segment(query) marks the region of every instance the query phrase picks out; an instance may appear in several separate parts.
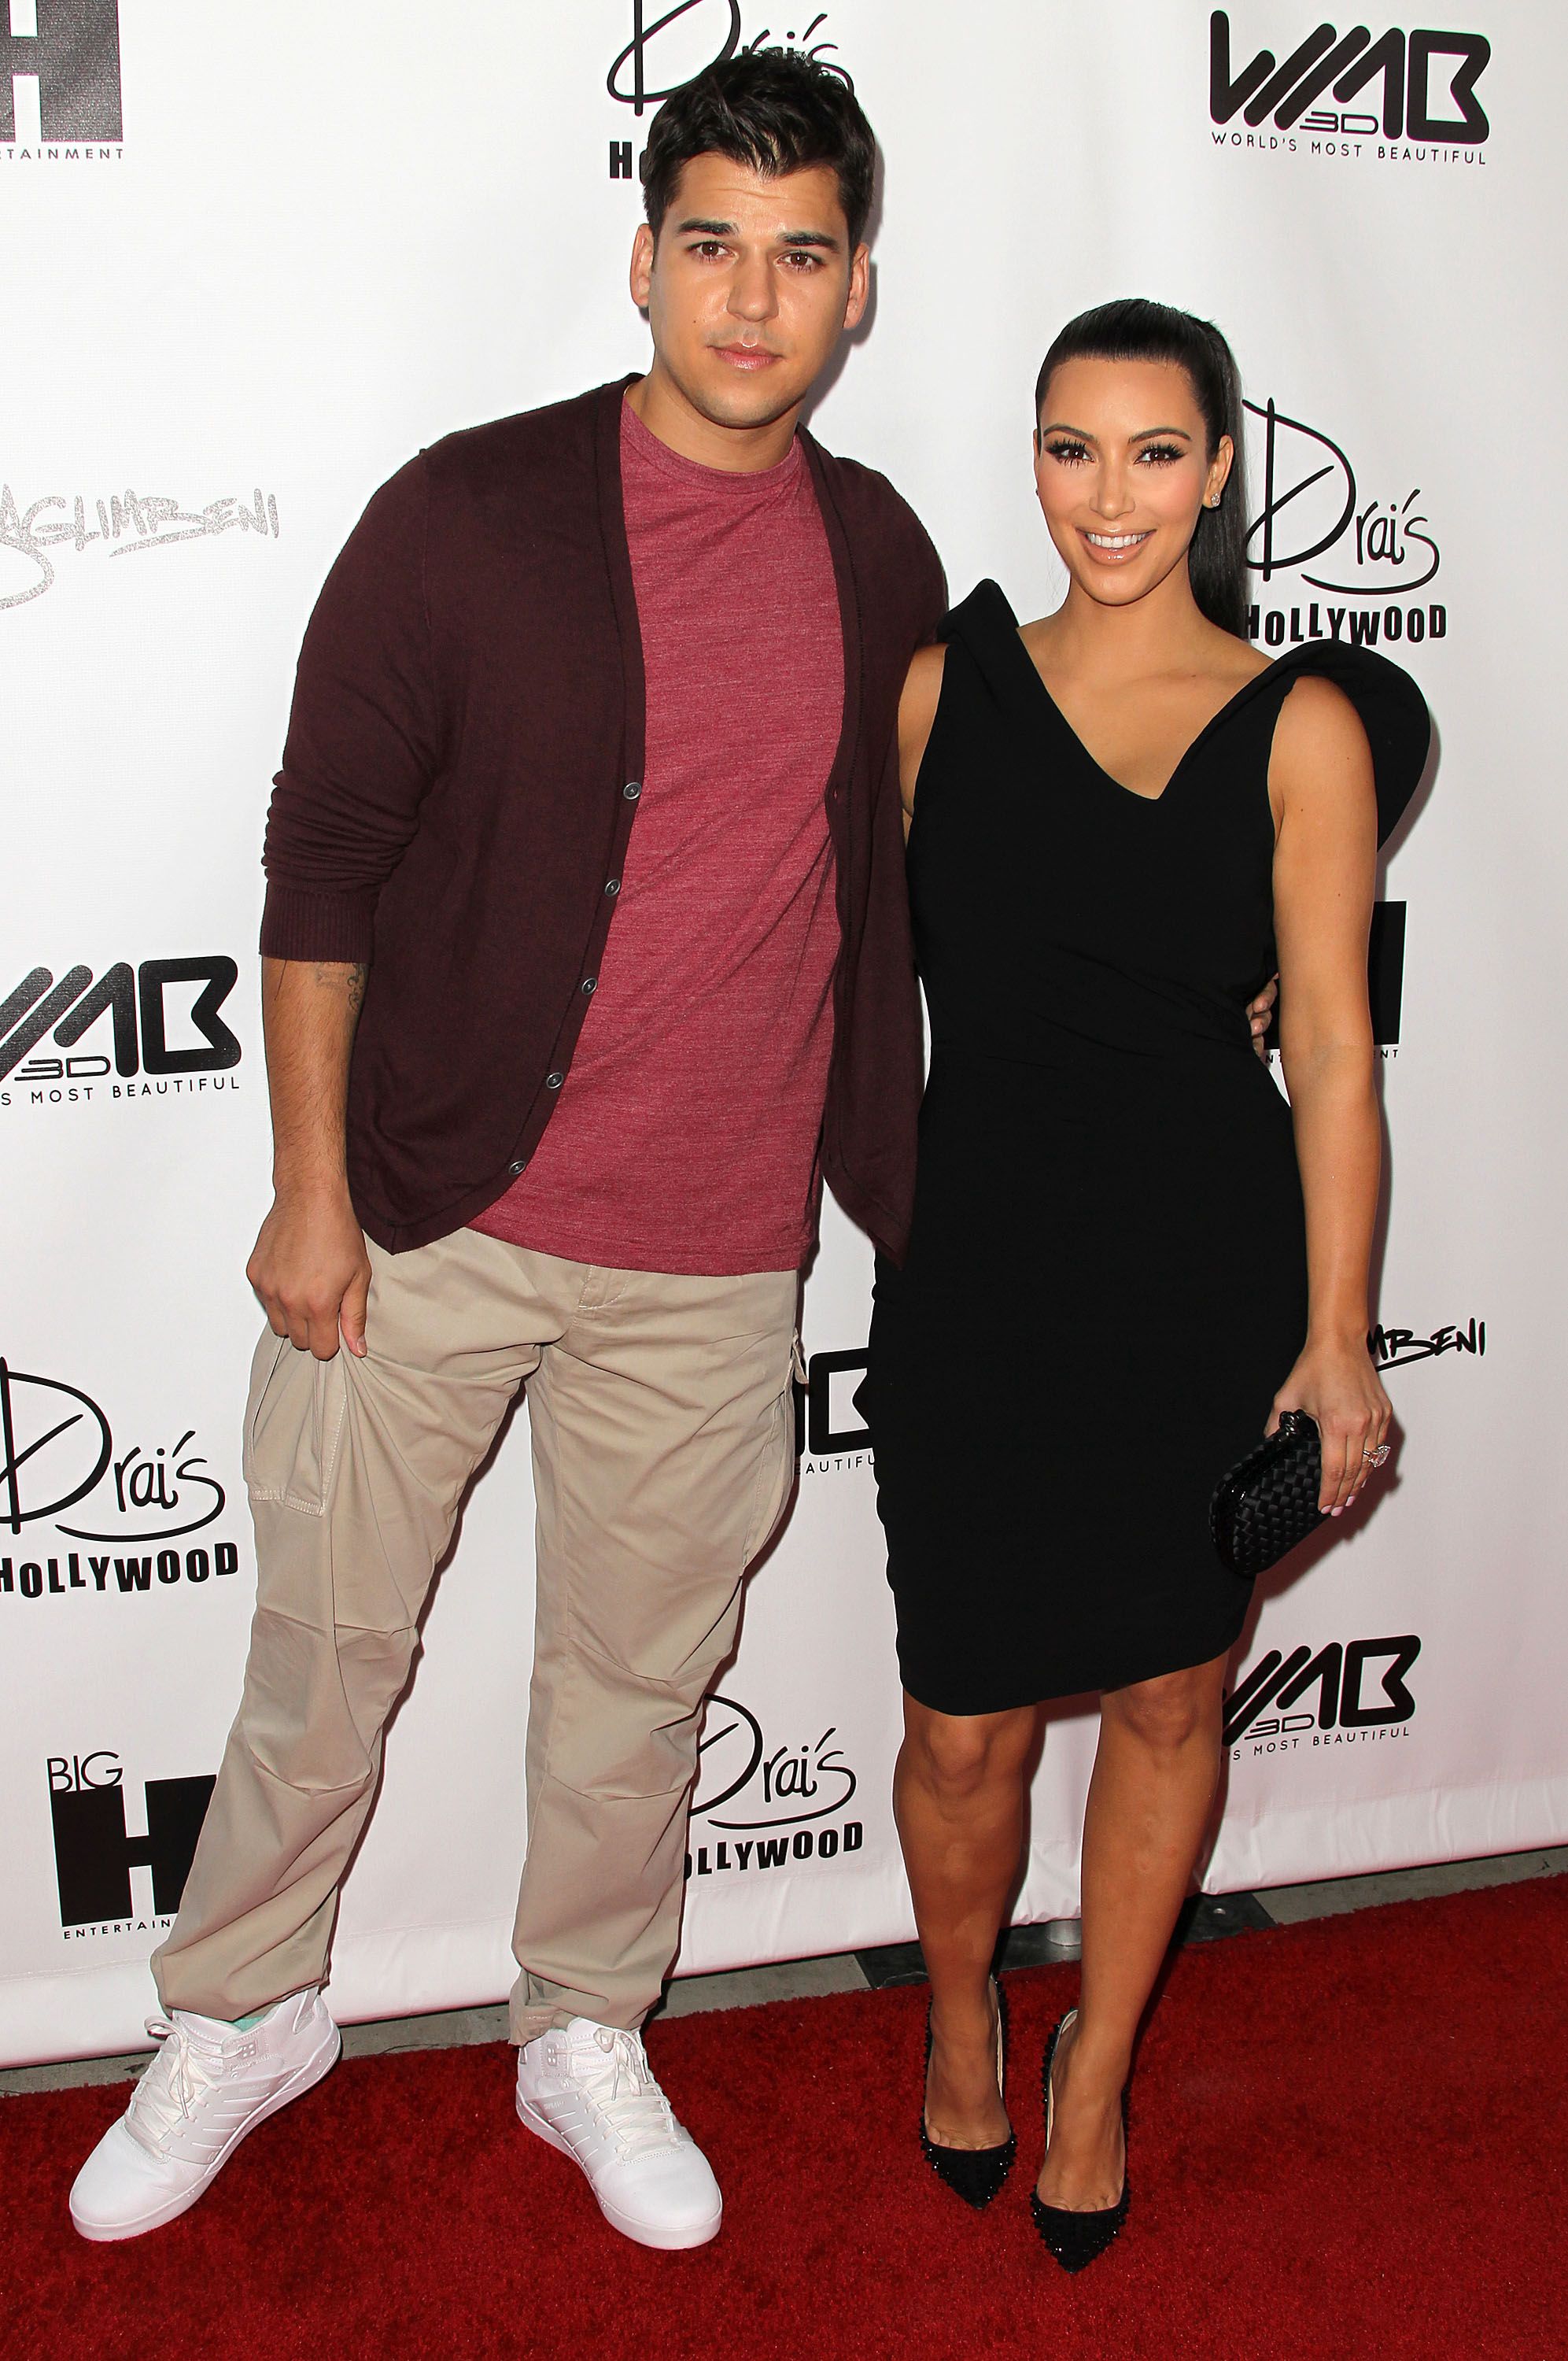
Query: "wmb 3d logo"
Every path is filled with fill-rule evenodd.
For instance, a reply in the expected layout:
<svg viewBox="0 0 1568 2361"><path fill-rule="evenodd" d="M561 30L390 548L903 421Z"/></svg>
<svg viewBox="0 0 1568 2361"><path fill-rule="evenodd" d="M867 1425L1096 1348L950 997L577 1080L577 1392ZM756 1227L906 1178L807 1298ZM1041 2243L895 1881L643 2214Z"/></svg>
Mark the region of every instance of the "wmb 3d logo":
<svg viewBox="0 0 1568 2361"><path fill-rule="evenodd" d="M238 965L225 954L142 961L137 969L118 961L96 976L87 964L74 964L59 979L41 964L29 972L0 1005L0 1085L14 1075L16 1090L0 1089L0 1105L90 1101L94 1088L115 1097L169 1093L169 1089L204 1088L209 1078L224 1076L242 1060L241 1043L218 1013L237 983ZM137 1083L143 1071L148 1076L197 1079ZM182 1017L195 1039L177 1039ZM197 987L184 1009L184 987Z"/></svg>
<svg viewBox="0 0 1568 2361"><path fill-rule="evenodd" d="M1366 138L1478 147L1486 140L1491 126L1475 91L1492 53L1489 41L1479 34L1425 28L1389 28L1376 38L1366 25L1354 25L1342 37L1329 22L1319 23L1281 61L1266 47L1236 70L1229 12L1215 9L1211 16L1210 115L1215 126L1227 126L1238 115L1255 131L1270 119L1276 130ZM1369 111L1365 99L1375 83L1380 86L1379 111Z"/></svg>

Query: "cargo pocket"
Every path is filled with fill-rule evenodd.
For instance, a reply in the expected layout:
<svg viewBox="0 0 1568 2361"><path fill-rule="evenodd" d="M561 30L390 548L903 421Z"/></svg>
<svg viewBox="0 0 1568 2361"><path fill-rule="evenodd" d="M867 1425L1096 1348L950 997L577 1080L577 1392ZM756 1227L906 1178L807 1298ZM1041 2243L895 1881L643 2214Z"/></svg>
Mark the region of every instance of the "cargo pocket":
<svg viewBox="0 0 1568 2361"><path fill-rule="evenodd" d="M267 1332L255 1356L244 1436L243 1473L252 1500L275 1500L307 1514L323 1515L345 1415L347 1386L342 1351L324 1363Z"/></svg>

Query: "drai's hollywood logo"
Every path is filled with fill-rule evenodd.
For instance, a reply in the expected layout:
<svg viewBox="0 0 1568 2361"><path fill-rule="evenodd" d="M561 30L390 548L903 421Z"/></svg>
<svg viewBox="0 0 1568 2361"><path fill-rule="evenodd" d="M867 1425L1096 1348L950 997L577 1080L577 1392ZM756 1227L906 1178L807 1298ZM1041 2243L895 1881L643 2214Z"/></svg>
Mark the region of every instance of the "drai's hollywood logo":
<svg viewBox="0 0 1568 2361"><path fill-rule="evenodd" d="M862 1823L845 1817L859 1784L830 1726L812 1741L771 1745L757 1717L744 1705L717 1693L707 1701L692 1812L686 1877L762 1871L813 1860L827 1862L860 1850L863 1840Z"/></svg>
<svg viewBox="0 0 1568 2361"><path fill-rule="evenodd" d="M117 961L97 975L86 964L74 965L57 980L52 970L39 965L28 972L0 1005L0 1108L126 1104L152 1099L193 1100L204 1093L236 1091L241 1043L219 1013L237 981L237 963L226 954L143 961L134 972L128 962Z"/></svg>
<svg viewBox="0 0 1568 2361"><path fill-rule="evenodd" d="M1249 636L1273 649L1314 639L1338 639L1372 646L1446 637L1447 608L1430 595L1442 561L1420 487L1367 497L1343 448L1324 432L1282 412L1271 397L1262 404L1247 401L1253 475L1262 500L1248 528L1247 558L1260 593L1249 611Z"/></svg>
<svg viewBox="0 0 1568 2361"><path fill-rule="evenodd" d="M1475 88L1491 56L1490 43L1477 33L1390 27L1377 36L1365 24L1343 32L1321 21L1282 60L1266 47L1249 58L1234 41L1229 11L1214 10L1210 29L1210 114L1214 145L1257 155L1287 153L1413 162L1483 164L1490 126Z"/></svg>
<svg viewBox="0 0 1568 2361"><path fill-rule="evenodd" d="M178 1433L138 1421L133 1442L117 1445L108 1417L92 1395L60 1378L18 1367L0 1355L0 1601L148 1597L176 1587L199 1587L238 1570L238 1548L214 1532L226 1509L227 1496L188 1426Z"/></svg>
<svg viewBox="0 0 1568 2361"><path fill-rule="evenodd" d="M93 1935L162 1929L172 1920L186 1882L214 1780L212 1775L147 1780L142 1789L141 1808L145 1833L129 1828L123 1762L114 1750L95 1749L49 1757L46 1765L61 1930L67 1941ZM139 1912L131 1872L139 1867L149 1872L150 1912Z"/></svg>
<svg viewBox="0 0 1568 2361"><path fill-rule="evenodd" d="M796 23L764 26L749 39L744 38L740 0L674 0L674 5L662 5L662 0L631 0L628 40L616 55L606 80L609 95L641 118L698 72L741 51L785 51L805 55L852 89L851 77L837 58L838 44L828 36L827 10L800 10ZM631 139L613 137L609 142L609 177L636 184L638 177Z"/></svg>
<svg viewBox="0 0 1568 2361"><path fill-rule="evenodd" d="M1223 1741L1234 1757L1326 1754L1344 1746L1406 1738L1417 1706L1407 1679L1422 1646L1415 1635L1398 1635L1311 1647L1300 1643L1287 1653L1271 1648L1243 1675L1225 1698Z"/></svg>
<svg viewBox="0 0 1568 2361"><path fill-rule="evenodd" d="M117 0L0 0L0 159L16 163L67 163L118 159L122 152L122 101Z"/></svg>
<svg viewBox="0 0 1568 2361"><path fill-rule="evenodd" d="M131 489L109 496L58 493L40 496L22 505L10 484L0 485L0 609L23 606L47 592L57 581L60 558L105 548L111 559L237 533L242 539L278 540L280 529L277 498L256 486L249 496L227 495L193 508L167 494L140 495Z"/></svg>

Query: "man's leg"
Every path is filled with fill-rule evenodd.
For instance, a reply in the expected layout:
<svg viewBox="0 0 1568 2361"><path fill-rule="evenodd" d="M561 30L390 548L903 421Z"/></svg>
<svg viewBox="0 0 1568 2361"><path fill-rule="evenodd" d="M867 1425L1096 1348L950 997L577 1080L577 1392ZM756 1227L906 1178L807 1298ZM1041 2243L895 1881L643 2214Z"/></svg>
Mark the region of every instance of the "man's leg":
<svg viewBox="0 0 1568 2361"><path fill-rule="evenodd" d="M792 1273L721 1279L595 1271L570 1327L545 1354L529 1390L539 1517L537 1630L528 1751L529 1843L513 1942L521 1971L510 2008L522 2120L578 2158L615 2226L651 2245L696 2244L718 2227L718 2191L649 2075L636 2030L656 2000L678 1943L687 1818L703 1701L735 1642L745 1568L769 1538L787 1497L795 1466L792 1367L798 1283Z"/></svg>
<svg viewBox="0 0 1568 2361"><path fill-rule="evenodd" d="M159 1997L176 2026L122 2121L88 2162L71 2200L78 2228L99 2238L137 2235L192 2203L245 2131L324 2071L336 2053L335 2032L314 1990L325 1978L339 1883L374 1801L385 1719L407 1680L420 1612L466 1486L517 1388L570 1318L584 1271L466 1231L400 1257L373 1248L367 1356L323 1362L269 1334L256 1356L244 1453L258 1539L258 1587L244 1691L173 1930L153 1960ZM220 2136L159 2098L192 2083L224 2116ZM233 2020L290 2002L237 2038Z"/></svg>

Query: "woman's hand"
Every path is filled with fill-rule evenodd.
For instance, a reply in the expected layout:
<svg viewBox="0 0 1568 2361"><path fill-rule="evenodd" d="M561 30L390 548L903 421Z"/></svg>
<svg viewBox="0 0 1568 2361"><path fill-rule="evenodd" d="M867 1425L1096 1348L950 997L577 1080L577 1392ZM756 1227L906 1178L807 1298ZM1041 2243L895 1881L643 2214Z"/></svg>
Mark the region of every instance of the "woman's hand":
<svg viewBox="0 0 1568 2361"><path fill-rule="evenodd" d="M1286 1411L1304 1411L1318 1425L1321 1445L1322 1477L1319 1505L1321 1510L1336 1516L1358 1497L1373 1469L1374 1455L1384 1448L1391 1418L1391 1404L1362 1341L1309 1344L1276 1397L1266 1432L1273 1434Z"/></svg>

